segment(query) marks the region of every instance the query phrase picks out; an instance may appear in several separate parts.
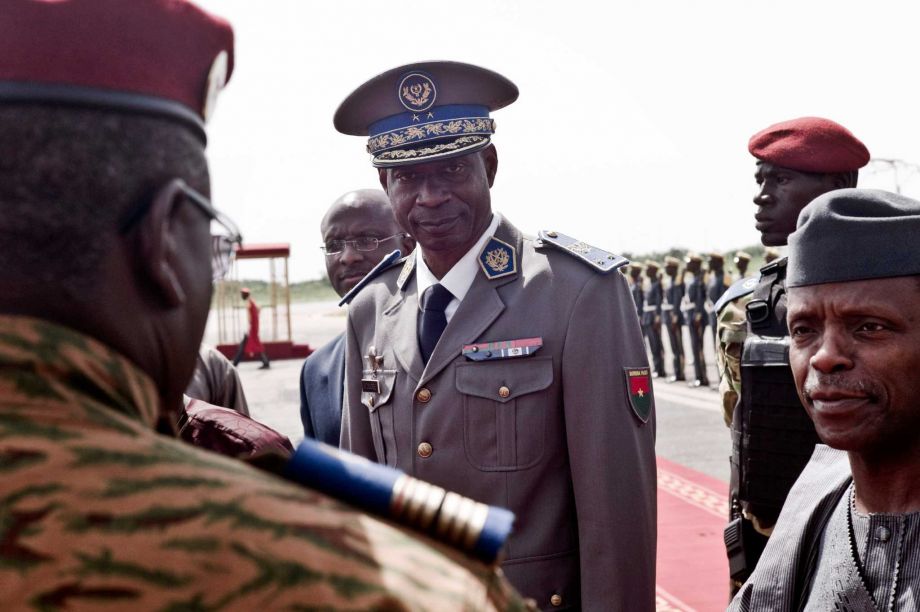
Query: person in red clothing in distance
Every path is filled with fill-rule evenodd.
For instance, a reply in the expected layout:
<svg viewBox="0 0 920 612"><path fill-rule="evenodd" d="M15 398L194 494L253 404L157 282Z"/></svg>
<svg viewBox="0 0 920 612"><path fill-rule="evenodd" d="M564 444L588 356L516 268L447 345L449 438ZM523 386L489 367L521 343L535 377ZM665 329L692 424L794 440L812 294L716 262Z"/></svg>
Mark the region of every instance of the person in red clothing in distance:
<svg viewBox="0 0 920 612"><path fill-rule="evenodd" d="M263 344L260 339L259 332L259 309L257 305L250 295L250 290L244 286L240 291L241 298L247 302L247 306L249 325L248 331L243 337L233 361L234 366L238 365L239 361L243 358L244 354L251 357L256 354L260 355L262 363L259 369L266 369L270 368L270 363Z"/></svg>

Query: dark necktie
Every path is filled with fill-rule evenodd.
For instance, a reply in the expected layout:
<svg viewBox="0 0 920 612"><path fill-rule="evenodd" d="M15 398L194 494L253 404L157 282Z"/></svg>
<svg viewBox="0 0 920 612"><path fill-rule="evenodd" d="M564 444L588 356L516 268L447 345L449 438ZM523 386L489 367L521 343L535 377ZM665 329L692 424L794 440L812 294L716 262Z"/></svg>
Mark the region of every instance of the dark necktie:
<svg viewBox="0 0 920 612"><path fill-rule="evenodd" d="M423 361L426 364L447 324L445 309L454 297L446 288L439 284L435 284L428 288L423 295L421 302L421 311L417 325L418 339Z"/></svg>

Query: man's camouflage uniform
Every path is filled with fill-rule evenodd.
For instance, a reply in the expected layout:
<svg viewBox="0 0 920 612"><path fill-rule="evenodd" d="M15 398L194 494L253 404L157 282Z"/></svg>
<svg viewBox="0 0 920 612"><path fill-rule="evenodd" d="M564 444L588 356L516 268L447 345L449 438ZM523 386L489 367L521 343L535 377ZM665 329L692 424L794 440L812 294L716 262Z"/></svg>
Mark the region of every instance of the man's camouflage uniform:
<svg viewBox="0 0 920 612"><path fill-rule="evenodd" d="M353 510L314 492L294 486L239 462L202 451L153 432L159 400L152 381L127 360L87 336L35 319L0 315L0 609L57 609L130 610L389 609L471 610L521 609L522 604L496 570L466 559L461 554Z"/></svg>
<svg viewBox="0 0 920 612"><path fill-rule="evenodd" d="M737 404L741 388L741 363L742 351L747 332L746 307L753 295L749 293L727 303L716 315L717 325L717 343L716 352L720 377L719 390L721 398L724 418L726 426L731 427L734 408Z"/></svg>

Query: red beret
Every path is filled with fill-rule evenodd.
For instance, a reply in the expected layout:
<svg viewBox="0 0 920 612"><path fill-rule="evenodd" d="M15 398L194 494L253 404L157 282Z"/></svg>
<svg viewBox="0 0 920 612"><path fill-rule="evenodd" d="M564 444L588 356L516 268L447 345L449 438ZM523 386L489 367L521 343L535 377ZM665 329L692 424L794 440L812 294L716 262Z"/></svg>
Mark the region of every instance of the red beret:
<svg viewBox="0 0 920 612"><path fill-rule="evenodd" d="M139 112L170 117L184 122L204 136L203 122L212 111L216 94L229 78L233 65L233 33L229 24L184 0L4 0L0 22L0 102L58 103Z"/></svg>
<svg viewBox="0 0 920 612"><path fill-rule="evenodd" d="M804 172L823 173L831 173L855 171L869 163L870 155L865 145L848 130L834 121L817 117L804 117L775 124L755 134L750 140L748 146L749 152L760 160L783 167Z"/></svg>

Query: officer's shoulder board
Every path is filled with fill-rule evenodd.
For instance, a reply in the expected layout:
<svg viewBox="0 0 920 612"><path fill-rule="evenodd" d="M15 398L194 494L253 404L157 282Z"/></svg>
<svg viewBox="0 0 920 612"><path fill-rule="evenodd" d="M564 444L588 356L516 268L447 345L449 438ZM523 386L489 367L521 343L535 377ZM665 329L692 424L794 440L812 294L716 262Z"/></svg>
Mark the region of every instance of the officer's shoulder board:
<svg viewBox="0 0 920 612"><path fill-rule="evenodd" d="M716 302L713 306L713 311L717 314L730 302L747 295L753 292L759 283L759 277L749 277L740 279L731 285Z"/></svg>
<svg viewBox="0 0 920 612"><path fill-rule="evenodd" d="M534 244L535 249L553 248L566 253L580 260L598 272L606 274L628 264L630 260L590 245L574 238L555 231L541 230Z"/></svg>
<svg viewBox="0 0 920 612"><path fill-rule="evenodd" d="M351 302L357 294L373 280L387 270L406 261L409 257L403 257L398 249L391 252L385 257L364 277L347 293L341 299L338 305L342 306Z"/></svg>

